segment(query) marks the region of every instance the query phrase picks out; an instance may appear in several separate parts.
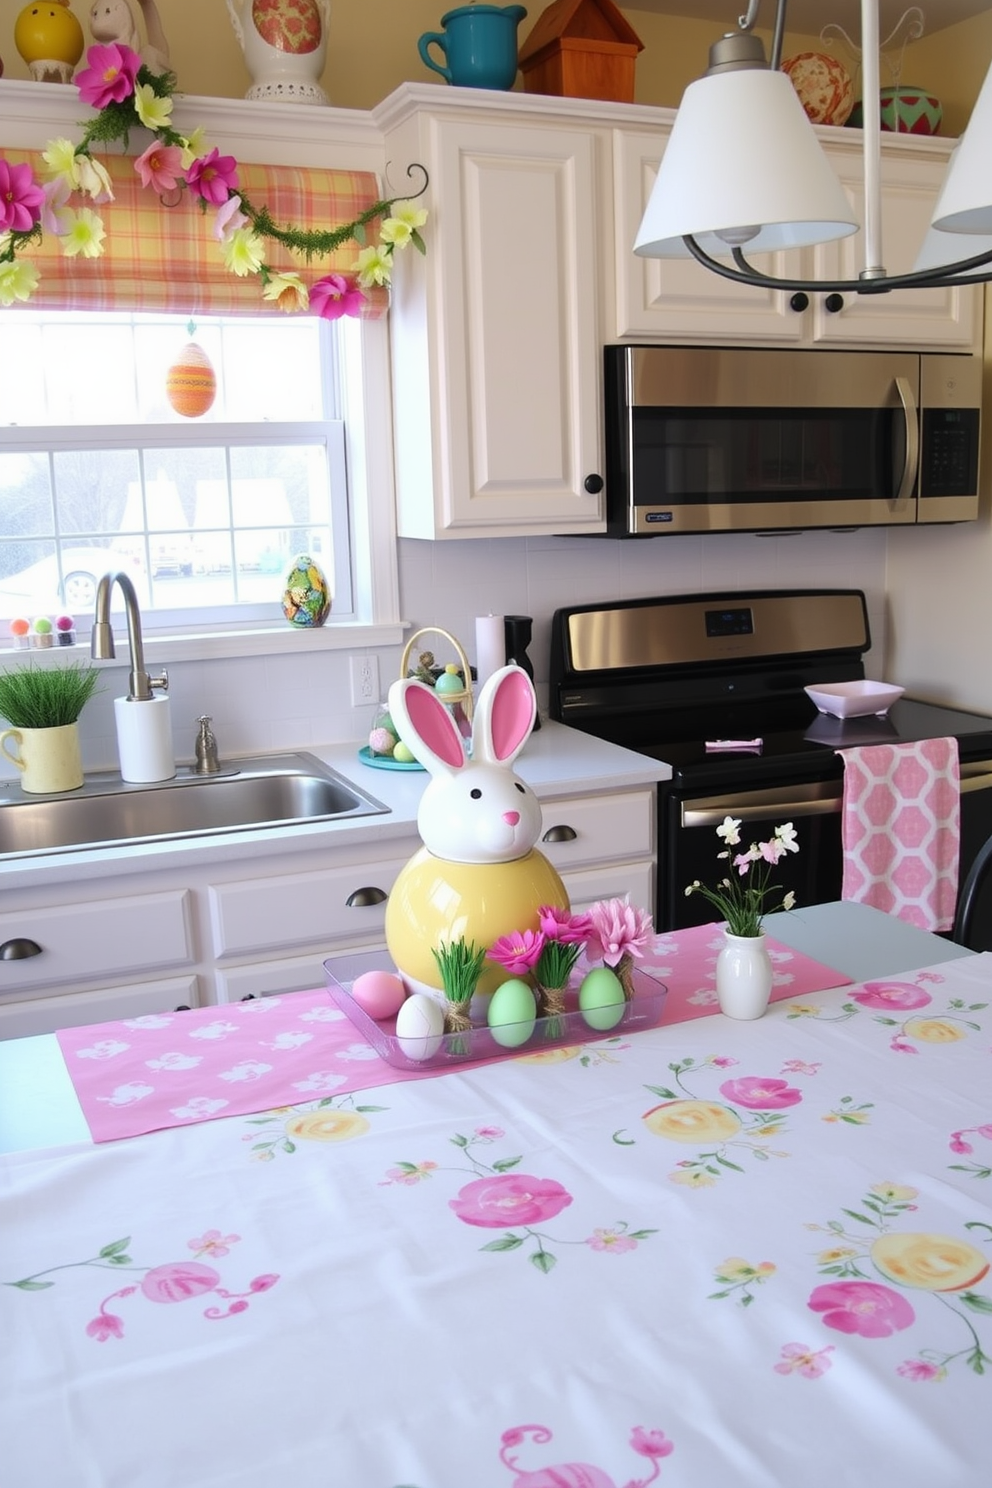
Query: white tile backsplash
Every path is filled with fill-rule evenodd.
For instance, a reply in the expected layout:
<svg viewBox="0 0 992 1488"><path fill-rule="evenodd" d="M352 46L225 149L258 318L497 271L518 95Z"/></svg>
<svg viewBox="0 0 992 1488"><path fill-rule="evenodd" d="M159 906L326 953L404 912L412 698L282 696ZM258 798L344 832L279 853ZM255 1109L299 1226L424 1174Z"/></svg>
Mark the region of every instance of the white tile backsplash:
<svg viewBox="0 0 992 1488"><path fill-rule="evenodd" d="M532 615L535 636L530 648L541 709L546 708L551 615L557 607L655 595L763 587L856 587L866 592L874 642L868 673L883 680L886 643L885 534L879 530L849 533L816 532L787 537L718 534L637 541L553 537L441 542L399 541L401 611L410 630L437 624L457 637L474 663L475 616L488 613ZM176 760L192 759L197 715L211 715L222 756L364 739L376 708L351 706L349 654L345 652L320 652L303 655L183 662L169 668ZM127 691L126 668L107 669L103 692L88 704L81 721L83 760L86 769L113 768L117 763L112 697ZM399 674L402 646L377 649L383 693ZM453 659L438 642L438 661ZM16 774L12 766L0 765L4 778Z"/></svg>

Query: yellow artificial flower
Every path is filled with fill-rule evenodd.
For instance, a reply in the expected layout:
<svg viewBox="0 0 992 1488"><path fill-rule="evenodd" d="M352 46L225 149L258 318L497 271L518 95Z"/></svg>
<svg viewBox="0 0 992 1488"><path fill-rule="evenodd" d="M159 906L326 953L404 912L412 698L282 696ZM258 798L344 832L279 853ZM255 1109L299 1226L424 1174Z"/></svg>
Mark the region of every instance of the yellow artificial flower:
<svg viewBox="0 0 992 1488"><path fill-rule="evenodd" d="M96 201L112 201L114 197L110 177L104 166L87 155L78 155L75 160L76 174L76 188Z"/></svg>
<svg viewBox="0 0 992 1488"><path fill-rule="evenodd" d="M291 272L271 274L262 292L263 299L275 303L279 309L287 313L306 310L309 304L309 291L297 274Z"/></svg>
<svg viewBox="0 0 992 1488"><path fill-rule="evenodd" d="M106 235L102 220L99 215L87 207L78 210L66 209L64 216L65 232L61 239L63 253L67 256L99 257L104 253L103 242Z"/></svg>
<svg viewBox="0 0 992 1488"><path fill-rule="evenodd" d="M389 258L378 245L361 249L356 262L356 270L358 283L361 288L366 289L374 285L383 286L390 284L391 268Z"/></svg>
<svg viewBox="0 0 992 1488"><path fill-rule="evenodd" d="M412 202L403 202L396 205L391 216L386 219L381 228L380 237L382 243L391 245L395 249L404 249L412 239L414 232L427 221L427 211L416 207Z"/></svg>
<svg viewBox="0 0 992 1488"><path fill-rule="evenodd" d="M225 266L241 278L261 271L265 251L263 241L249 226L238 228L223 245Z"/></svg>
<svg viewBox="0 0 992 1488"><path fill-rule="evenodd" d="M28 301L39 283L39 272L32 263L20 259L12 262L0 264L0 305L9 306L16 301Z"/></svg>
<svg viewBox="0 0 992 1488"><path fill-rule="evenodd" d="M171 117L173 106L172 97L159 97L150 84L137 84L134 94L134 106L142 125L153 131L157 131L167 126Z"/></svg>
<svg viewBox="0 0 992 1488"><path fill-rule="evenodd" d="M71 190L77 190L79 183L79 178L75 148L71 141L63 137L60 137L49 141L47 147L41 154L50 178L63 180Z"/></svg>
<svg viewBox="0 0 992 1488"><path fill-rule="evenodd" d="M197 126L187 139L183 139L181 161L183 170L187 170L194 160L207 153L208 149L205 139L205 129L201 126Z"/></svg>

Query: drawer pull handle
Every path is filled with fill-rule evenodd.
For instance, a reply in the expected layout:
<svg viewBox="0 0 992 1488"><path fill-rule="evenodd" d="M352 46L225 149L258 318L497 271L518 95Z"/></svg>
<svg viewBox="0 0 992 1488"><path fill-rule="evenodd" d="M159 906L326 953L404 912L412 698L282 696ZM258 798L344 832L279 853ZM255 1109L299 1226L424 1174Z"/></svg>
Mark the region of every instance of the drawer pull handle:
<svg viewBox="0 0 992 1488"><path fill-rule="evenodd" d="M23 937L17 937L0 944L0 959L8 961L27 959L42 953L42 948L31 939Z"/></svg>
<svg viewBox="0 0 992 1488"><path fill-rule="evenodd" d="M387 899L387 893L380 888L373 886L367 886L356 889L347 897L346 904L350 907L371 907L381 903Z"/></svg>
<svg viewBox="0 0 992 1488"><path fill-rule="evenodd" d="M550 844L575 841L578 834L572 827L566 824L560 824L550 828L543 836L542 840Z"/></svg>

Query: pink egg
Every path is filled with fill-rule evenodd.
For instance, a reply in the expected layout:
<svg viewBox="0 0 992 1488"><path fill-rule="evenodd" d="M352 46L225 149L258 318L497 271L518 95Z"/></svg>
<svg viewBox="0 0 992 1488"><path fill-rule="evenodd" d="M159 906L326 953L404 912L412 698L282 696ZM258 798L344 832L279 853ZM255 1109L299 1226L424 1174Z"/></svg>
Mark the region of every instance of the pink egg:
<svg viewBox="0 0 992 1488"><path fill-rule="evenodd" d="M353 984L351 994L355 1002L373 1019L383 1020L397 1013L406 996L405 986L398 975L382 970L373 970L360 975Z"/></svg>

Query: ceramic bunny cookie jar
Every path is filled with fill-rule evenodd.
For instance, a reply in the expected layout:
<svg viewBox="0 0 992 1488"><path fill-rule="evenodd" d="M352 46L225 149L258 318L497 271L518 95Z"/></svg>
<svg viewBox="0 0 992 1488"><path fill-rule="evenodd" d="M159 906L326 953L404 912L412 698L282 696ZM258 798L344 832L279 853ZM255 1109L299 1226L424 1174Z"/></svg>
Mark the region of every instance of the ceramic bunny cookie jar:
<svg viewBox="0 0 992 1488"><path fill-rule="evenodd" d="M154 0L139 0L147 33L147 43L143 45L133 12L127 0L95 0L90 10L90 32L97 43L126 45L138 54L143 62L154 75L161 75L169 70L170 60L169 47Z"/></svg>
<svg viewBox="0 0 992 1488"><path fill-rule="evenodd" d="M557 871L536 847L543 820L537 797L511 768L531 733L537 709L533 686L524 669L510 665L494 673L482 688L474 713L470 759L451 715L430 686L409 678L394 683L389 692L389 711L399 735L431 775L418 808L418 828L424 845L402 869L388 898L385 921L386 942L392 959L410 989L444 996L433 950L441 943L461 938L485 948L504 935L538 927L538 909L546 904L568 910L569 899ZM485 961L473 1016L480 1012L479 1002L509 976L503 966Z"/></svg>

